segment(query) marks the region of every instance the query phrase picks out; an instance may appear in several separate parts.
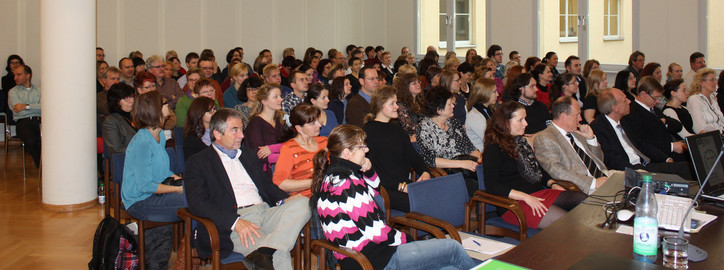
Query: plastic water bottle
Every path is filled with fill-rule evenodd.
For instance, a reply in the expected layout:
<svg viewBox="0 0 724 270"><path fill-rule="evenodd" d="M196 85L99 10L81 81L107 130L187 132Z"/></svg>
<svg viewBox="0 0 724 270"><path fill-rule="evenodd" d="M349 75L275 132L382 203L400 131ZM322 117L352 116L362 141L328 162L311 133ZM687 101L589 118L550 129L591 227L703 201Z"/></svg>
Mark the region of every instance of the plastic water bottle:
<svg viewBox="0 0 724 270"><path fill-rule="evenodd" d="M99 189L98 192L98 200L101 205L103 205L105 202L105 198L104 183L100 183Z"/></svg>
<svg viewBox="0 0 724 270"><path fill-rule="evenodd" d="M634 259L650 263L654 263L657 258L658 236L657 203L653 191L651 175L644 175L642 187L640 192L636 201L636 216L634 220L633 251L633 255Z"/></svg>

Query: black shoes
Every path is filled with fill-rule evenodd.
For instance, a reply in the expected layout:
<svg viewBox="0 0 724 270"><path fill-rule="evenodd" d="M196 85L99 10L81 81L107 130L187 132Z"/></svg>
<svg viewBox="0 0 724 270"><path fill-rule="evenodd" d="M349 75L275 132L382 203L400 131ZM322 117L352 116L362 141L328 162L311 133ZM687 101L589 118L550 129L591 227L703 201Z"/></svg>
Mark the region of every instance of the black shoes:
<svg viewBox="0 0 724 270"><path fill-rule="evenodd" d="M272 270L274 269L272 260L272 256L263 253L258 250L256 250L246 256L245 255L245 260L252 266L251 270Z"/></svg>

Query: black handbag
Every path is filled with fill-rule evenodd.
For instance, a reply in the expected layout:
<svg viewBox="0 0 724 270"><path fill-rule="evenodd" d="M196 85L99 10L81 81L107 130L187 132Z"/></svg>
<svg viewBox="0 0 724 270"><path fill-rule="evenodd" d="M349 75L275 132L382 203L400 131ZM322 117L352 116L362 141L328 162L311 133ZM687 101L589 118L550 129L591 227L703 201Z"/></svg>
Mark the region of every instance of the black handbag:
<svg viewBox="0 0 724 270"><path fill-rule="evenodd" d="M463 177L466 179L477 179L477 175L476 172L472 171L462 168L447 168L443 170L448 174L462 173ZM477 158L471 155L465 154L461 154L463 155L458 155L450 159L453 160L469 160L477 162Z"/></svg>

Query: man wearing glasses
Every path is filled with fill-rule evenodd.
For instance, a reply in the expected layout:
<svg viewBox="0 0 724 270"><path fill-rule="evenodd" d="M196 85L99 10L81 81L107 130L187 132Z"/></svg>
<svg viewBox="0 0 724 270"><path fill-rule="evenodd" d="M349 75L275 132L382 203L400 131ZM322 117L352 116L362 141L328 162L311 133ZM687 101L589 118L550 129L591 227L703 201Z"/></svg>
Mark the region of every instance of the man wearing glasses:
<svg viewBox="0 0 724 270"><path fill-rule="evenodd" d="M502 61L503 56L502 47L498 45L494 44L489 47L489 48L486 54L488 58L491 58L495 60L496 64L496 70L494 76L502 80L504 76L504 69L505 69L504 65Z"/></svg>
<svg viewBox="0 0 724 270"><path fill-rule="evenodd" d="M682 127L680 122L672 118L665 116L660 110L655 107L663 96L664 88L651 76L644 76L636 89L635 101L630 104L630 114L621 120L623 127L632 143L646 155L656 162L685 161L686 145L684 142L675 140L673 135L680 131Z"/></svg>
<svg viewBox="0 0 724 270"><path fill-rule="evenodd" d="M223 93L219 84L216 80L213 80L212 77L214 74L215 67L214 69L213 59L208 56L204 56L199 60L198 65L201 71L202 77L205 78L212 79L212 81L215 91L216 98L217 102L223 106Z"/></svg>
<svg viewBox="0 0 724 270"><path fill-rule="evenodd" d="M178 99L184 95L183 91L179 86L177 82L171 78L164 78L164 61L162 57L157 55L153 55L147 59L146 63L146 67L147 71L153 74L156 78L157 89L168 102L171 109L175 109L176 105Z"/></svg>

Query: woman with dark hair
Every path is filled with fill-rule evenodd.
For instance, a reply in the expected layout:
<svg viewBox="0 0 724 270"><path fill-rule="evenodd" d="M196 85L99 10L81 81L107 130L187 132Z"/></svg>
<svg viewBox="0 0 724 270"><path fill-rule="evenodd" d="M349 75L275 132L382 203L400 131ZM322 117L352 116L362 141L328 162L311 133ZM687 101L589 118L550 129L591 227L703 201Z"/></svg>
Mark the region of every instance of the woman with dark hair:
<svg viewBox="0 0 724 270"><path fill-rule="evenodd" d="M419 66L419 70L418 70L420 77L421 82L422 80L423 89L426 89L431 83L430 79L427 76L428 71L431 67L435 67L439 69L438 63L434 60L429 58L424 58L420 61Z"/></svg>
<svg viewBox="0 0 724 270"><path fill-rule="evenodd" d="M328 59L322 59L318 64L316 69L317 73L317 77L318 81L322 82L326 87L330 87L330 78L329 80L330 73L332 66L332 62Z"/></svg>
<svg viewBox="0 0 724 270"><path fill-rule="evenodd" d="M493 109L498 97L498 93L495 86L495 82L493 79L485 78L481 78L476 81L472 88L471 93L466 105L468 112L465 124L466 133L475 147L482 152L484 148L484 133L487 126L487 122L493 113L492 109Z"/></svg>
<svg viewBox="0 0 724 270"><path fill-rule="evenodd" d="M142 58L138 57L134 57L133 56L132 61L134 67L134 71L136 74L142 71L146 71L146 64L144 60Z"/></svg>
<svg viewBox="0 0 724 270"><path fill-rule="evenodd" d="M425 92L425 111L427 116L421 120L418 131L417 141L420 153L428 167L443 168L449 173L462 172L465 177L470 197L478 188L477 178L474 172L476 167L481 161L481 154L474 146L468 137L463 127L463 123L454 118L455 97L453 93L441 87L435 87Z"/></svg>
<svg viewBox="0 0 724 270"><path fill-rule="evenodd" d="M444 71L440 77L440 86L451 92L455 96L454 113L454 118L458 119L460 123L465 123L467 112L465 108L466 99L460 92L460 77L457 71Z"/></svg>
<svg viewBox="0 0 724 270"><path fill-rule="evenodd" d="M615 80L614 88L621 90L625 94L627 98L633 102L635 99L634 95L632 94L636 88L636 84L637 80L635 76L632 72L626 70L622 70L617 73Z"/></svg>
<svg viewBox="0 0 724 270"><path fill-rule="evenodd" d="M656 62L650 62L644 66L641 72L641 77L648 76L652 76L659 82L661 82L662 78L662 73L660 64Z"/></svg>
<svg viewBox="0 0 724 270"><path fill-rule="evenodd" d="M257 93L257 100L252 111L250 120L244 133L246 145L253 149L258 151L257 156L263 164L263 169L271 180L272 176L271 164L276 163L281 148L281 144L279 139L286 125L284 121L284 113L282 110L281 86L274 83L268 83L261 86Z"/></svg>
<svg viewBox="0 0 724 270"><path fill-rule="evenodd" d="M328 109L334 113L337 120L338 120L339 124L343 124L345 120L345 112L347 104L348 98L351 94L352 87L350 82L348 78L343 76L333 79L330 85L329 93L329 97L330 101L328 105Z"/></svg>
<svg viewBox="0 0 724 270"><path fill-rule="evenodd" d="M317 119L321 126L319 133L319 135L324 137L328 136L333 128L339 125L336 115L332 111L328 110L328 106L330 102L329 95L329 90L322 85L318 84L315 84L310 86L305 98L304 102L308 104L312 105L320 110L320 114Z"/></svg>
<svg viewBox="0 0 724 270"><path fill-rule="evenodd" d="M415 74L408 73L398 76L394 83L394 87L397 91L396 94L399 107L397 111L399 117L396 117L408 136L416 139L416 132L423 114L424 98L423 100L422 90L419 79Z"/></svg>
<svg viewBox="0 0 724 270"><path fill-rule="evenodd" d="M686 84L685 85L683 79L674 79L664 84L664 95L668 101L664 107L663 114L679 121L684 128L676 134L678 140L682 140L683 138L696 134L693 130L693 121L691 115L687 109L683 104L687 101L689 95Z"/></svg>
<svg viewBox="0 0 724 270"><path fill-rule="evenodd" d="M442 73L442 69L436 66L430 66L424 73L424 77L425 79L428 83L424 89L428 90L431 88L440 86L440 77Z"/></svg>
<svg viewBox="0 0 724 270"><path fill-rule="evenodd" d="M385 86L376 91L371 98L371 113L367 122L363 127L368 137L367 142L369 149L368 157L372 163L374 170L378 172L382 184L385 188L389 196L392 208L405 212L409 212L409 198L407 194L407 184L416 181L429 180L430 175L423 160L413 147L408 133L399 126L390 121L398 117L399 111L397 94L401 90ZM419 176L415 179L409 179L410 168ZM406 74L408 75L416 78L415 74Z"/></svg>
<svg viewBox="0 0 724 270"><path fill-rule="evenodd" d="M530 73L537 82L536 86L538 89L537 98L535 99L545 104L548 109L550 109L551 103L557 97L551 97L549 94L550 82L555 78L549 65L540 64L536 65Z"/></svg>
<svg viewBox="0 0 724 270"><path fill-rule="evenodd" d="M293 195L300 194L307 197L311 197L312 193L311 189L313 171L314 169L312 159L317 152L325 148L327 144L327 138L319 134L321 125L318 120L320 115L321 110L313 105L302 103L293 108L290 112L289 120L292 126L288 128L284 137L282 140L286 140L282 145L279 157L276 164L272 180L280 189Z"/></svg>
<svg viewBox="0 0 724 270"><path fill-rule="evenodd" d="M555 78L549 85L549 93L551 102L562 96L569 96L573 97L577 93L579 84L577 80L576 76L571 73L563 73ZM573 98L578 101L577 97Z"/></svg>
<svg viewBox="0 0 724 270"><path fill-rule="evenodd" d="M533 56L527 58L523 66L524 68L524 72L531 72L533 68L534 67L540 63L542 63L541 59L537 57Z"/></svg>
<svg viewBox="0 0 724 270"><path fill-rule="evenodd" d="M9 56L7 60L7 64L5 70L9 73L2 77L2 90L5 96L5 100L7 103L7 94L16 84L14 78L13 70L20 66L25 65L24 60L19 56L14 54ZM3 106L6 107L8 106Z"/></svg>
<svg viewBox="0 0 724 270"><path fill-rule="evenodd" d="M203 150L211 145L211 133L209 129L209 123L212 116L218 108L214 100L208 97L201 96L193 100L188 111L187 117L184 128L184 141L183 145L184 159L187 160L193 155Z"/></svg>
<svg viewBox="0 0 724 270"><path fill-rule="evenodd" d="M312 213L318 215L326 239L334 244L360 252L368 258L374 269L416 269L424 267L426 269L468 269L476 265L457 241L450 239L438 239L417 241L408 243L408 237L403 233L386 225L383 218L384 214L373 199L377 194L380 181L372 167L372 162L364 156L369 149L365 142L365 132L357 126L342 125L335 128L330 135L327 149L318 152L314 157L314 173L312 187L313 194L310 203ZM335 258L339 261L342 269L355 269L360 267L355 260L338 253L334 253Z"/></svg>
<svg viewBox="0 0 724 270"><path fill-rule="evenodd" d="M176 222L180 220L176 213L178 209L187 207L187 203L184 195L182 186L161 184L166 180L170 179L177 183L180 178L170 170L170 159L165 149L166 138L162 130L163 119L171 113L167 103L162 105L162 95L157 91L152 91L137 96L132 113L134 126L139 129L127 146L123 172L123 184L120 191L123 203L128 213L134 218L154 222ZM146 249L146 261L148 269L166 269L169 258L171 254L172 234L169 225L146 231L146 239L156 238L151 234L157 235L159 245Z"/></svg>
<svg viewBox="0 0 724 270"><path fill-rule="evenodd" d="M545 57L541 60L541 62L549 66L550 68L551 73L553 74L553 78L554 78L560 74L557 68L558 61L558 57L556 53L552 51L551 51L547 53L546 53Z"/></svg>
<svg viewBox="0 0 724 270"><path fill-rule="evenodd" d="M362 60L358 58L352 58L348 60L348 62L349 68L351 72L345 77L349 80L352 87L351 90L352 95L356 95L359 91L361 87L361 85L359 81L360 75L360 71L362 67Z"/></svg>
<svg viewBox="0 0 724 270"><path fill-rule="evenodd" d="M507 101L496 109L485 132L485 151L483 155L483 159L486 190L490 193L518 200L524 211L528 228L545 228L579 204L587 196L583 193L579 192L566 191L559 185L541 168L536 159L532 148L523 136L527 125L525 108L519 102ZM511 224L518 225L518 220L513 213L502 208L498 208L498 212L505 221Z"/></svg>
<svg viewBox="0 0 724 270"><path fill-rule="evenodd" d="M257 92L263 84L263 80L256 76L251 76L242 83L238 92L237 97L242 103L236 105L234 109L241 112L243 117L242 118L243 128L245 131L249 121L250 116L254 105L257 101Z"/></svg>
<svg viewBox="0 0 724 270"><path fill-rule="evenodd" d="M111 86L106 97L110 113L108 117L102 122L102 134L104 144L109 154L120 153L124 153L133 136L137 133L137 129L133 127L131 113L133 108L135 97L134 88L124 83L118 83Z"/></svg>

